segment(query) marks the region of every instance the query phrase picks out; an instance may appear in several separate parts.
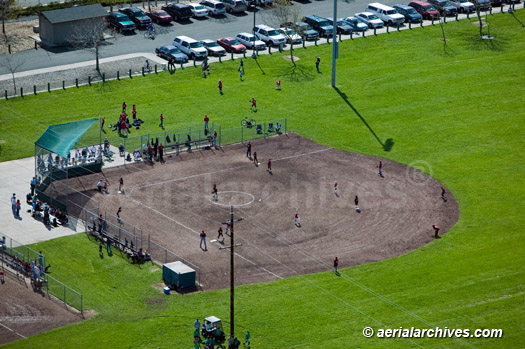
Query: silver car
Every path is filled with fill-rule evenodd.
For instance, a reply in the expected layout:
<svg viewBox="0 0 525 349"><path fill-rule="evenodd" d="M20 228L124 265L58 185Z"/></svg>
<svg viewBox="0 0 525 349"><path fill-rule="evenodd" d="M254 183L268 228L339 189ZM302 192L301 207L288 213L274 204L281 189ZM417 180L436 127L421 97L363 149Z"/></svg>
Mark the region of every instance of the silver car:
<svg viewBox="0 0 525 349"><path fill-rule="evenodd" d="M254 49L254 45L257 50L263 50L267 48L266 44L261 40L260 40L254 36L255 35L248 33L244 32L236 35L236 37L239 41L241 43L247 47L247 48Z"/></svg>
<svg viewBox="0 0 525 349"><path fill-rule="evenodd" d="M207 39L200 41L207 50L209 55L212 56L222 56L226 54L226 50L222 47L215 41Z"/></svg>
<svg viewBox="0 0 525 349"><path fill-rule="evenodd" d="M280 28L277 30L287 38L287 42L290 43L296 44L300 44L302 43L302 39L301 36L296 33L293 29L289 28Z"/></svg>
<svg viewBox="0 0 525 349"><path fill-rule="evenodd" d="M247 6L244 0L221 0L224 5L225 5L226 9L227 12L232 13L239 13L247 11Z"/></svg>

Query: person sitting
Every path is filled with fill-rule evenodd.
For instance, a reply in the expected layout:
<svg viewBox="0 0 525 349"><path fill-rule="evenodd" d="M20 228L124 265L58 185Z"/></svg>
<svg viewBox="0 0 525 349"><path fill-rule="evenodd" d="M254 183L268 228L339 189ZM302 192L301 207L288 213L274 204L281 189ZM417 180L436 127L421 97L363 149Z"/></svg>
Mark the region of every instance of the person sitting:
<svg viewBox="0 0 525 349"><path fill-rule="evenodd" d="M100 193L102 191L103 183L102 179L101 178L97 184L97 189Z"/></svg>
<svg viewBox="0 0 525 349"><path fill-rule="evenodd" d="M273 132L274 132L274 127L273 123L269 123L268 125L268 129L267 131L268 133Z"/></svg>
<svg viewBox="0 0 525 349"><path fill-rule="evenodd" d="M276 123L275 129L276 133L281 134L281 125L280 123Z"/></svg>
<svg viewBox="0 0 525 349"><path fill-rule="evenodd" d="M105 194L109 194L109 192L107 186L107 182L104 182L102 188L102 192L107 193Z"/></svg>
<svg viewBox="0 0 525 349"><path fill-rule="evenodd" d="M134 160L137 162L141 160L141 153L139 149L136 149L133 153Z"/></svg>
<svg viewBox="0 0 525 349"><path fill-rule="evenodd" d="M32 198L31 193L28 193L26 196L26 200L27 204L31 205L32 203Z"/></svg>
<svg viewBox="0 0 525 349"><path fill-rule="evenodd" d="M140 262L143 262L144 260L144 256L142 248L140 248L137 253L138 258Z"/></svg>
<svg viewBox="0 0 525 349"><path fill-rule="evenodd" d="M49 214L52 216L55 216L56 209L53 207L55 206L51 206L49 210Z"/></svg>

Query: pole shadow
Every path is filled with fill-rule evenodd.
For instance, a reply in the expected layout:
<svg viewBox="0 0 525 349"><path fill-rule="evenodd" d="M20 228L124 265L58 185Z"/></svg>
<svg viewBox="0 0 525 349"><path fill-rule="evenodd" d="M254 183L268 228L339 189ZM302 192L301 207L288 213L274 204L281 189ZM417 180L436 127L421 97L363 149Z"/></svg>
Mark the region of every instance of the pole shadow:
<svg viewBox="0 0 525 349"><path fill-rule="evenodd" d="M346 94L342 92L336 87L334 87L335 90L339 95L360 119L380 144L382 146L383 150L389 152L392 148L394 144L394 142L392 138L388 138L385 142L381 141L381 140L355 107L350 103Z"/></svg>

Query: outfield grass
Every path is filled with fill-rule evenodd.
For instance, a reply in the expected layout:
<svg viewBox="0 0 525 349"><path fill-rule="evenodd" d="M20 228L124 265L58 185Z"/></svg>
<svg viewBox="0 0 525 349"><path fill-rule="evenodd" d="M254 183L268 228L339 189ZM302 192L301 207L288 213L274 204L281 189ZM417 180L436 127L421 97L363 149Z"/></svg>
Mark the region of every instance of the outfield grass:
<svg viewBox="0 0 525 349"><path fill-rule="evenodd" d="M297 346L315 348L367 347L433 347L460 346L517 348L524 344L524 243L523 232L524 119L525 31L507 14L488 16L494 41L485 43L476 37L477 29L468 20L445 25L448 42L444 49L439 26L342 42L338 64L338 91L330 88L330 46L297 50L298 64L296 70L278 54L259 58L260 69L252 60L246 60L246 82L238 82L237 61L213 65L211 78L203 80L198 69L178 70L175 76L164 74L53 93L0 102L6 145L2 160L32 155L31 144L49 124L101 115L117 115L122 101L138 105L139 117L147 120L144 132L158 129L157 115L164 112L168 128L201 123L204 113L226 128L235 126L249 113L249 97L258 98L257 120L287 117L291 129L304 136L341 149L380 156L418 167L444 183L455 194L460 206L460 222L444 237L408 254L390 260L346 269L339 278L328 272L237 288L237 336L249 328L255 348L285 348ZM228 321L228 290L165 296L151 285L160 282L159 268L139 269L116 256L99 260L96 245L81 235L41 243L34 249L43 250L53 267L54 276L84 294L86 306L99 314L87 321L13 343L7 347L190 348L193 318L214 315ZM397 328L402 327L503 328L503 339L365 339L361 333L364 326ZM225 96L219 96L216 85L218 78L224 82ZM315 72L315 57L320 55L322 75ZM282 80L282 91L275 91L275 80Z"/></svg>

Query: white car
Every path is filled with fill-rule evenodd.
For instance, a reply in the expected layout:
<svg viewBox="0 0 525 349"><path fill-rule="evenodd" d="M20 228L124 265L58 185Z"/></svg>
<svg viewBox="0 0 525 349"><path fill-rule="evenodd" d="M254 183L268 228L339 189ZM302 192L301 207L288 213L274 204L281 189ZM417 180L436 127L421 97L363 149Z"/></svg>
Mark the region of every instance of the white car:
<svg viewBox="0 0 525 349"><path fill-rule="evenodd" d="M453 5L458 9L458 12L469 13L473 12L475 9L475 5L467 0L450 0Z"/></svg>
<svg viewBox="0 0 525 349"><path fill-rule="evenodd" d="M215 41L207 39L206 39L201 41L201 42L208 52L208 55L213 56L222 56L226 54L226 50L222 47Z"/></svg>
<svg viewBox="0 0 525 349"><path fill-rule="evenodd" d="M302 43L302 39L301 36L296 33L293 29L289 28L279 28L279 30L278 31L286 37L288 42L291 43L296 44L300 44Z"/></svg>
<svg viewBox="0 0 525 349"><path fill-rule="evenodd" d="M364 12L360 13L357 13L355 16L362 21L367 24L369 28L373 29L374 28L380 28L384 27L384 22L376 15L372 13L368 12Z"/></svg>
<svg viewBox="0 0 525 349"><path fill-rule="evenodd" d="M242 44L248 48L253 49L254 45L257 50L262 50L266 49L266 45L263 41L256 38L253 34L244 32L236 35L236 37L239 41Z"/></svg>
<svg viewBox="0 0 525 349"><path fill-rule="evenodd" d="M194 17L204 17L208 16L208 10L202 5L198 3L192 3L188 4L191 8L192 13Z"/></svg>
<svg viewBox="0 0 525 349"><path fill-rule="evenodd" d="M255 36L269 45L278 46L286 43L286 37L277 31L277 30L266 25L256 25L253 29Z"/></svg>

